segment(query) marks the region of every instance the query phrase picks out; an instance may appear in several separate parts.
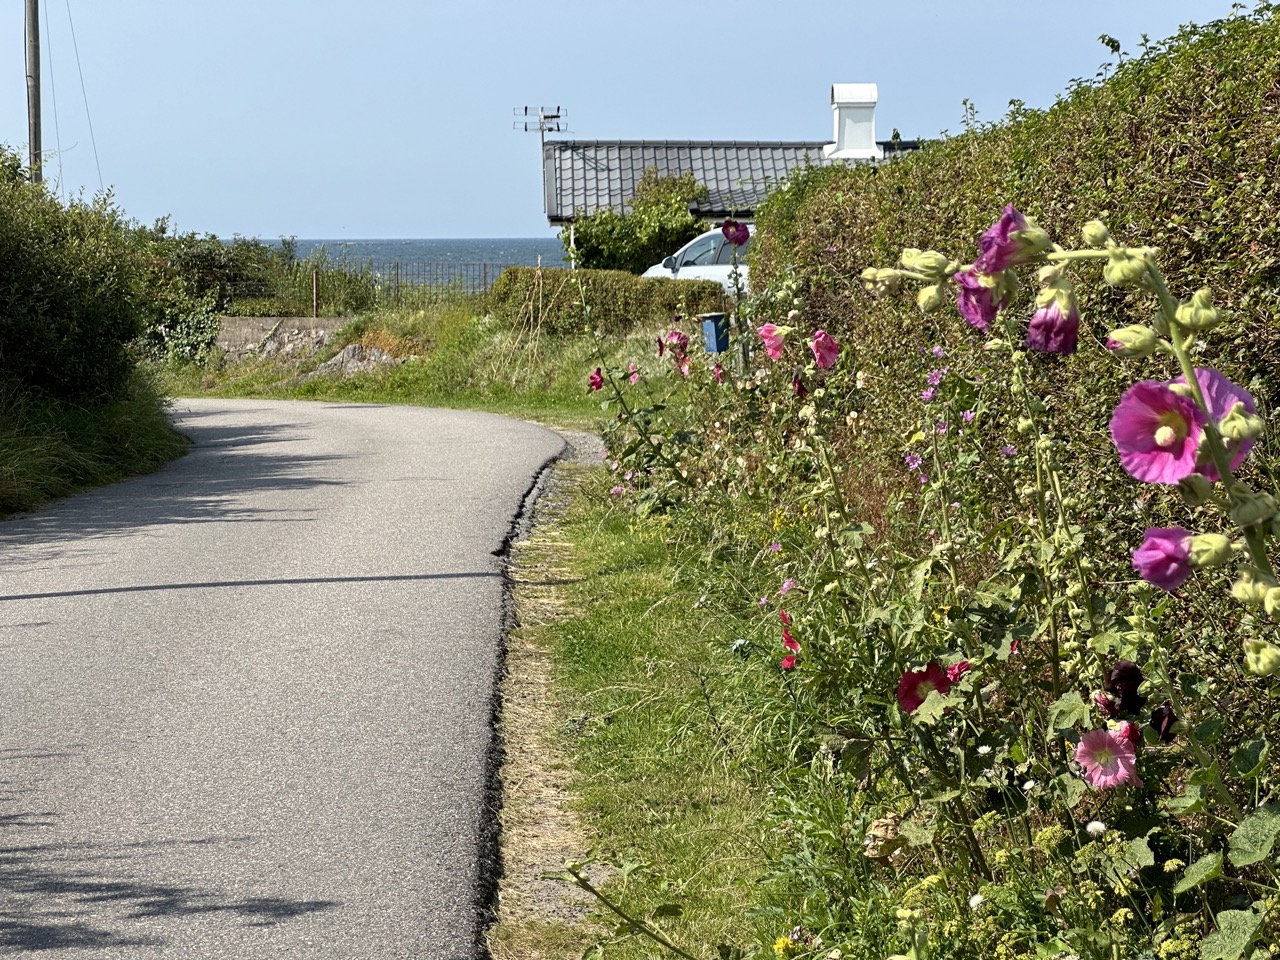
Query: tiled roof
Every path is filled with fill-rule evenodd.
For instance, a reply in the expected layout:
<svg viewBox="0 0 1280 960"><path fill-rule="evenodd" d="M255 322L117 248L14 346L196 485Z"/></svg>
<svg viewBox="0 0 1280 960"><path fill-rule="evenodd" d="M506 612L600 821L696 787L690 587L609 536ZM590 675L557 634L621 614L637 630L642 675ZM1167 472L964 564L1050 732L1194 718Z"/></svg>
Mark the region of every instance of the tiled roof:
<svg viewBox="0 0 1280 960"><path fill-rule="evenodd" d="M791 170L807 162L826 166L822 142L652 141L593 141L547 140L543 148L544 192L549 223L561 223L606 207L624 213L644 170L655 166L663 177L691 172L697 181L707 187L710 195L691 209L700 216L750 216L770 185L780 182Z"/></svg>

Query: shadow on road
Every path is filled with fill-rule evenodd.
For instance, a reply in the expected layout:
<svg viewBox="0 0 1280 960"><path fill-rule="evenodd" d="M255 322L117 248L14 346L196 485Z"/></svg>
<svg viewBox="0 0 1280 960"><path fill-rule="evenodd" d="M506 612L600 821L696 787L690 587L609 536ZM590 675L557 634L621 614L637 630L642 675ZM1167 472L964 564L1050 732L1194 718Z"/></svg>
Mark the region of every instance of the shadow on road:
<svg viewBox="0 0 1280 960"><path fill-rule="evenodd" d="M53 541L76 541L166 524L213 522L308 522L312 511L304 508L282 509L247 508L239 504L243 494L271 491L297 491L344 484L330 476L326 466L347 458L342 456L289 453L289 444L306 441L309 427L305 422L263 426L229 426L200 422L200 414L183 414L177 427L194 441L192 452L156 473L93 491L91 496L76 496L49 506L40 511L0 523L0 554L5 546L37 546ZM27 554L27 561L66 560L67 548L56 548L44 554ZM269 444L276 448L268 452L252 449Z"/></svg>

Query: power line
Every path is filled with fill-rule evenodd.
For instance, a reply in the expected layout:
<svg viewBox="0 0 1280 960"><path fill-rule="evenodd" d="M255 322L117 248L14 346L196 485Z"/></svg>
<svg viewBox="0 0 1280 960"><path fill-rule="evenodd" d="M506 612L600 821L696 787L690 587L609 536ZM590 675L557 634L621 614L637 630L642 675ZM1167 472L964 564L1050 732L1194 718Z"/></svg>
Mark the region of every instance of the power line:
<svg viewBox="0 0 1280 960"><path fill-rule="evenodd" d="M106 190L103 182L92 122L78 50L78 46L70 6L70 0L66 0L66 7L68 19L71 29L71 33L76 60L88 123L93 152L98 175L100 190Z"/></svg>
<svg viewBox="0 0 1280 960"><path fill-rule="evenodd" d="M55 123L55 136L56 154L58 162L58 194L62 198L65 179L64 175L56 94L56 86L51 42L46 46L46 54L49 66L50 89ZM51 40L52 36L49 19L48 6L44 7L45 33Z"/></svg>

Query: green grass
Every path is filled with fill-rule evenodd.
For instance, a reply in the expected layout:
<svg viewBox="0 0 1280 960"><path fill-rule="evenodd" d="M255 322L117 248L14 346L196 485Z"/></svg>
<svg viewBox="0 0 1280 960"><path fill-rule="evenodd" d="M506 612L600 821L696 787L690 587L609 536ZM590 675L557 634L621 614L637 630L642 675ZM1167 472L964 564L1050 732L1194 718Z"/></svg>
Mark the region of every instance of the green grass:
<svg viewBox="0 0 1280 960"><path fill-rule="evenodd" d="M660 518L638 521L630 511L610 503L600 471L579 478L566 513L539 530L535 542L520 549L517 567L555 568L554 603L560 614L520 631L550 653L553 664L556 735L577 769L572 791L589 838L612 863L643 861L646 866L623 882L616 873L604 890L634 915L647 918L666 903L680 906L681 916L657 921L668 936L697 957L716 957L719 943L750 949L772 941L778 931L750 913L772 895L760 872L771 860L760 826L766 797L730 761L719 703L724 685L739 683L744 664L730 648L744 625L703 610L704 584L690 573L699 560L675 543ZM637 937L608 948L610 958L657 957L661 951L651 942ZM580 929L576 955L602 933ZM513 932L499 929L495 935L509 941Z"/></svg>
<svg viewBox="0 0 1280 960"><path fill-rule="evenodd" d="M157 469L186 451L186 440L173 430L165 414L165 403L148 377L136 373L120 397L102 405L85 405L43 397L11 387L0 387L0 516L34 509L53 499Z"/></svg>

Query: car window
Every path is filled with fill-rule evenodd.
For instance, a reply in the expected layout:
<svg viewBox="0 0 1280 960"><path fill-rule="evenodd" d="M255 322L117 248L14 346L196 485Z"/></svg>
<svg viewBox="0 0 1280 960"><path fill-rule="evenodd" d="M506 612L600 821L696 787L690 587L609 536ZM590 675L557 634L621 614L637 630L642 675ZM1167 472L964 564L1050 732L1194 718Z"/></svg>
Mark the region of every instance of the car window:
<svg viewBox="0 0 1280 960"><path fill-rule="evenodd" d="M678 266L700 266L714 263L718 245L722 238L718 233L700 238L690 245L681 256Z"/></svg>
<svg viewBox="0 0 1280 960"><path fill-rule="evenodd" d="M731 264L735 247L732 243L725 242L720 249L716 262L719 264ZM749 246L749 241L736 248L738 252L738 263L745 263L747 251Z"/></svg>

